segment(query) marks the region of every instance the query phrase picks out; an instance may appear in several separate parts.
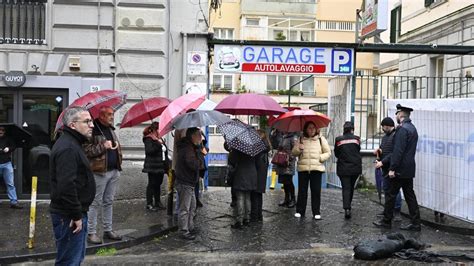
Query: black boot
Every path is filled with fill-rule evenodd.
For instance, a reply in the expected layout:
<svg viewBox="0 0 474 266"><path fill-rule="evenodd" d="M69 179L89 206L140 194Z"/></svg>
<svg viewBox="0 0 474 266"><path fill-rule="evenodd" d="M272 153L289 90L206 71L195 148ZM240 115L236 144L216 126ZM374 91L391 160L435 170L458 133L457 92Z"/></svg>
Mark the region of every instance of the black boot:
<svg viewBox="0 0 474 266"><path fill-rule="evenodd" d="M294 192L292 193L290 193L290 195L288 205L288 206L286 207L291 208L295 207L296 203L296 200Z"/></svg>
<svg viewBox="0 0 474 266"><path fill-rule="evenodd" d="M351 217L351 209L345 209L345 219L350 219Z"/></svg>
<svg viewBox="0 0 474 266"><path fill-rule="evenodd" d="M278 205L282 207L288 207L289 201L289 192L288 194L285 190L285 197L284 201L280 202Z"/></svg>

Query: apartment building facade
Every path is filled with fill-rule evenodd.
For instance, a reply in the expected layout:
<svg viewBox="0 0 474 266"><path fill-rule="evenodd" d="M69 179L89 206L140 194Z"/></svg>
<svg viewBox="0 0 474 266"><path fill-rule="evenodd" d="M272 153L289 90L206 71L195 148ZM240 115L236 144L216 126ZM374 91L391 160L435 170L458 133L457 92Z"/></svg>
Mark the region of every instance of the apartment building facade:
<svg viewBox="0 0 474 266"><path fill-rule="evenodd" d="M186 0L36 0L9 0L0 2L0 75L24 80L23 84L12 84L0 79L0 123L14 123L22 126L33 135L31 145L15 152L15 182L18 192L23 197L31 192L31 175L38 175L38 192L41 197L49 194L49 153L54 140L54 127L61 111L77 98L91 91L111 89L127 93L128 97L127 104L118 111L115 117L116 128L130 106L144 98L162 96L173 99L185 93L186 83L193 82L207 84L207 76L197 76L187 75L185 61L188 51L202 51L207 54L208 14L207 1L201 1L201 8ZM143 126L117 130L125 155L124 167L141 167L140 162L133 162L144 158L142 135ZM120 182L134 183L124 180Z"/></svg>

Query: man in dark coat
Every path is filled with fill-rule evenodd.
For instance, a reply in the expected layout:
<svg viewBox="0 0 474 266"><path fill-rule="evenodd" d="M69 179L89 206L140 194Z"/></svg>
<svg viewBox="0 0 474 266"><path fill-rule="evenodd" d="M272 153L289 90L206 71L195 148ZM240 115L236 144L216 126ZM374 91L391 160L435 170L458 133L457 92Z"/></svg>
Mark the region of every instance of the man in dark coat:
<svg viewBox="0 0 474 266"><path fill-rule="evenodd" d="M199 170L202 163L200 156L201 151L200 146L202 139L200 130L197 128L188 128L186 132L186 137L180 140L177 144L177 156L175 168L176 180L176 188L178 193L179 201L178 229L181 231L181 237L187 240L191 240L195 239L194 230L194 218L196 210L196 199L194 190L199 178Z"/></svg>
<svg viewBox="0 0 474 266"><path fill-rule="evenodd" d="M263 215L262 211L263 201L263 193L265 193L266 187L266 183L269 163L268 154L271 149L271 145L264 130L257 130L264 143L266 147L266 149L255 156L256 169L257 173L257 181L256 190L251 192L251 203L250 222L256 222L263 221Z"/></svg>
<svg viewBox="0 0 474 266"><path fill-rule="evenodd" d="M235 229L241 229L243 225L248 225L250 221L251 201L251 191L255 191L257 187L257 172L255 158L241 152L235 149L231 149L228 158L228 162L232 167L234 169L232 177L232 188L235 192L236 198L236 205L234 209L235 222L231 227Z"/></svg>
<svg viewBox="0 0 474 266"><path fill-rule="evenodd" d="M421 230L419 209L415 193L413 189L413 179L415 176L415 158L418 135L415 126L411 123L410 114L414 109L406 107L397 104L397 110L396 114L399 125L394 136L394 149L390 160L389 177L389 183L390 189L385 202L384 211L384 218L374 223L377 227L391 228L391 224L396 197L401 187L402 188L409 210L411 220L410 224L400 227L400 229L405 230L419 231Z"/></svg>
<svg viewBox="0 0 474 266"><path fill-rule="evenodd" d="M66 110L63 116L63 123L65 126L62 134L52 148L50 163L51 191L50 197L51 197L50 209L57 251L56 260L56 265L79 265L84 258L86 249L87 222L88 218L87 214L89 207L94 199L96 188L94 176L89 164L89 162L81 146L86 140L92 136L93 121L88 111L81 107L71 107Z"/></svg>
<svg viewBox="0 0 474 266"><path fill-rule="evenodd" d="M390 167L390 161L393 150L393 138L395 134L395 124L392 118L386 116L381 122L382 129L385 134L381 140L381 144L379 148L375 150L375 155L376 153L378 159L376 161L375 167L381 169L383 178L383 184L384 194L388 196L390 187L389 186L390 179L388 175ZM396 200L394 212L394 221L401 221L400 213L402 202L401 194L400 191L397 195Z"/></svg>
<svg viewBox="0 0 474 266"><path fill-rule="evenodd" d="M341 181L342 186L343 206L345 213L345 219L351 219L351 203L353 198L355 183L362 172L362 161L360 153L360 137L353 134L354 132L354 125L349 121L343 125L343 136L338 136L335 140L335 155L337 159L337 174Z"/></svg>

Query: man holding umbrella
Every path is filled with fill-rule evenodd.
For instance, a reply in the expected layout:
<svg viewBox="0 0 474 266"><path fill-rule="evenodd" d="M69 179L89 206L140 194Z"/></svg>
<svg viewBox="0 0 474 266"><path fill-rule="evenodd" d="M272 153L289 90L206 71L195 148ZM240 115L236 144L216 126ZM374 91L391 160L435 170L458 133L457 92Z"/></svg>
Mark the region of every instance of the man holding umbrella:
<svg viewBox="0 0 474 266"><path fill-rule="evenodd" d="M4 126L0 126L0 171L2 172L3 178L7 188L7 193L10 200L10 207L14 209L22 209L17 200L16 189L14 185L14 178L12 162L11 163L12 152L14 151L15 147L13 140L6 135L6 129Z"/></svg>
<svg viewBox="0 0 474 266"><path fill-rule="evenodd" d="M95 198L89 210L88 214L89 218L88 223L88 242L99 245L102 241L97 234L97 218L99 210L103 209L102 216L104 231L104 237L113 240L120 240L123 238L112 230L113 204L114 196L121 170L122 155L120 145L117 137L114 131L113 123L114 119L114 111L111 107L105 106L100 108L99 118L94 120L94 126L92 134L92 140L84 146L86 154L90 161L91 167L94 174L96 185L96 193Z"/></svg>

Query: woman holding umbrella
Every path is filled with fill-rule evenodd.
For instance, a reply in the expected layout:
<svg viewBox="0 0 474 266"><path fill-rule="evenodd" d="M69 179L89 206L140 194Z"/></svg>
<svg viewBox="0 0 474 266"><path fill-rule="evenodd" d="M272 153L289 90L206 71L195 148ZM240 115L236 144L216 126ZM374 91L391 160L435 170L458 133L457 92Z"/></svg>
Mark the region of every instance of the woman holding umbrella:
<svg viewBox="0 0 474 266"><path fill-rule="evenodd" d="M331 152L328 142L324 137L320 135L320 131L314 122L309 121L304 124L303 131L303 135L294 146L292 151L293 155L299 157L298 166L298 181L299 183L298 194L295 217L304 217L306 209L308 189L309 184L311 188L311 202L314 219L319 220L321 219L320 207L321 191L321 180L322 174L325 170L324 162L330 158Z"/></svg>
<svg viewBox="0 0 474 266"><path fill-rule="evenodd" d="M146 190L146 203L147 201L146 210L151 211L163 210L167 208L161 203L160 196L161 186L165 173L167 173L169 167L168 150L166 145L163 139L158 136L158 129L159 125L158 122L153 122L150 126L146 127L143 133L143 140L145 147L145 158L144 167L142 171L148 174L148 184Z"/></svg>

